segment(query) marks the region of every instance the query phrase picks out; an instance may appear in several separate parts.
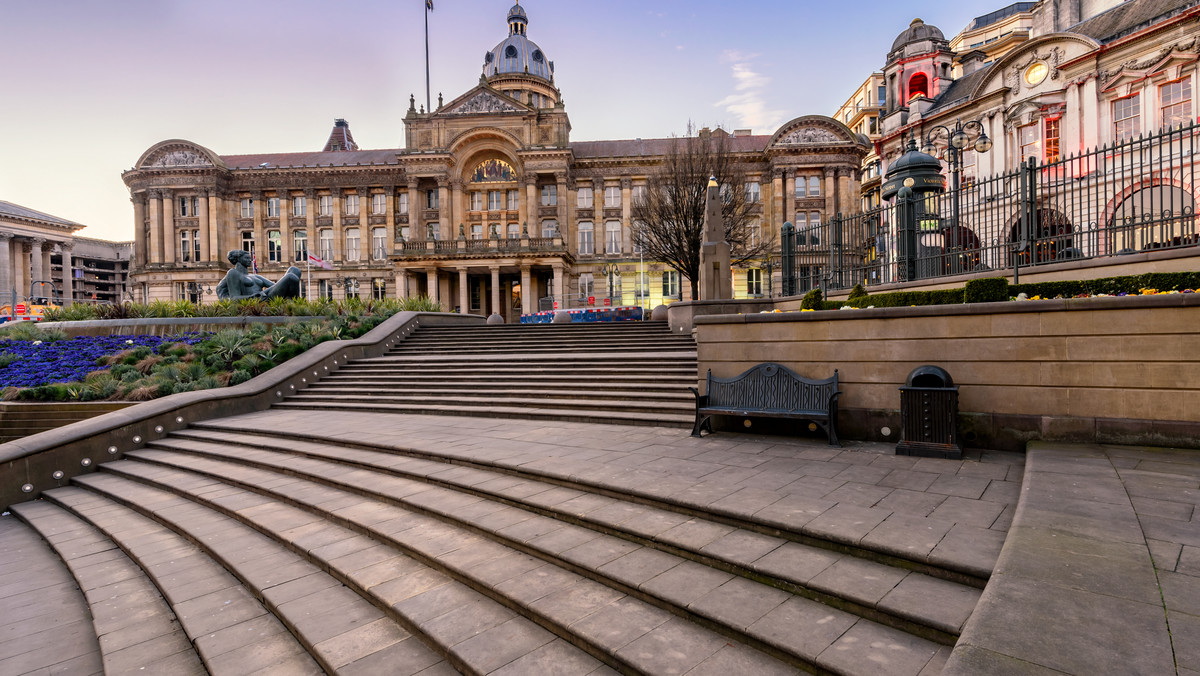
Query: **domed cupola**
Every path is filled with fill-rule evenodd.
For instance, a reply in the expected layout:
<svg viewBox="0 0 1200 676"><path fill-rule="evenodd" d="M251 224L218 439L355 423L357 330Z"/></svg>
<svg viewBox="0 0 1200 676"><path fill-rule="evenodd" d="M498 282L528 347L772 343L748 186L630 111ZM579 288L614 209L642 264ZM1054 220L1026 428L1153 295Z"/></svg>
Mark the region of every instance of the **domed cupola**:
<svg viewBox="0 0 1200 676"><path fill-rule="evenodd" d="M559 94L554 84L554 64L537 44L527 38L528 17L524 8L517 3L508 11L509 36L484 55L483 75L489 85L522 103L539 109L554 108L559 102Z"/></svg>
<svg viewBox="0 0 1200 676"><path fill-rule="evenodd" d="M553 64L537 44L528 39L527 34L528 17L524 9L518 4L512 7L508 14L509 36L485 55L483 74L489 80L495 76L513 74L531 76L553 82Z"/></svg>
<svg viewBox="0 0 1200 676"><path fill-rule="evenodd" d="M926 24L919 18L915 18L910 24L909 28L902 32L894 41L889 55L910 44L927 41L935 43L948 43L941 30L935 26Z"/></svg>

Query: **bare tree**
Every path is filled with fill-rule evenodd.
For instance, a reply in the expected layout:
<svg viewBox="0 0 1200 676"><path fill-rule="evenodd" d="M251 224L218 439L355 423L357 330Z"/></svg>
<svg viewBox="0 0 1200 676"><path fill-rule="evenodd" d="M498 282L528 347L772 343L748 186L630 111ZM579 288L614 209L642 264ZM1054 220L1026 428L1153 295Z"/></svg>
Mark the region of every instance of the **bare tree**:
<svg viewBox="0 0 1200 676"><path fill-rule="evenodd" d="M697 297L707 187L712 176L721 187L722 209L726 239L731 249L731 261L736 264L770 253L771 242L762 238L759 218L761 207L755 194L753 202L745 189L745 173L734 154L729 135L722 131L694 133L690 123L686 137L673 137L670 148L657 170L648 177L646 191L632 203L632 216L636 225L633 234L634 242L641 246L646 259L662 261L690 282L692 299Z"/></svg>

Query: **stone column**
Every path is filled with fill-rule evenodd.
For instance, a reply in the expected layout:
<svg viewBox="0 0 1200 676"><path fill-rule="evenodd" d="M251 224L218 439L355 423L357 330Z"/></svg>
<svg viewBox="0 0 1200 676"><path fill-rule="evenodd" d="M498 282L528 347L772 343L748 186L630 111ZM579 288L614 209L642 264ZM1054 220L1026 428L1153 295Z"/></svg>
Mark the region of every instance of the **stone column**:
<svg viewBox="0 0 1200 676"><path fill-rule="evenodd" d="M1100 134L1100 106L1108 104L1101 101L1098 95L1097 78L1089 78L1080 88L1080 100L1079 109L1082 114L1082 149L1089 149L1095 148L1100 144L1100 139L1109 136Z"/></svg>
<svg viewBox="0 0 1200 676"><path fill-rule="evenodd" d="M552 266L553 275L551 285L551 294L559 305L559 309L566 309L567 307L563 293L563 276L564 268L561 263L554 263Z"/></svg>
<svg viewBox="0 0 1200 676"><path fill-rule="evenodd" d="M565 239L568 234L567 214L568 210L567 199L568 195L567 182L567 175L564 170L563 172L555 172L557 200L557 221L559 234Z"/></svg>
<svg viewBox="0 0 1200 676"><path fill-rule="evenodd" d="M15 284L13 273L13 263L12 248L14 237L13 233L0 232L0 305L9 304L12 300L12 294Z"/></svg>
<svg viewBox="0 0 1200 676"><path fill-rule="evenodd" d="M30 283L45 281L46 274L42 267L42 263L41 246L47 241L43 238L35 238L30 241L31 249L30 269L31 271ZM35 291L40 293L40 288ZM24 291L28 292L28 288Z"/></svg>
<svg viewBox="0 0 1200 676"><path fill-rule="evenodd" d="M452 232L456 232L458 225L462 224L465 220L466 209L464 202L464 184L461 179L455 178L450 181L450 185L452 197L451 204L447 206L449 212L448 217L452 228Z"/></svg>
<svg viewBox="0 0 1200 676"><path fill-rule="evenodd" d="M426 230L419 216L422 211L420 201L420 197L418 187L418 180L415 178L409 178L407 185L408 199L409 203L408 208L409 232L410 238L417 241L424 241L427 237Z"/></svg>
<svg viewBox="0 0 1200 676"><path fill-rule="evenodd" d="M620 180L620 250L630 256L634 250L634 223L632 223L632 195L634 195L634 179L623 176Z"/></svg>
<svg viewBox="0 0 1200 676"><path fill-rule="evenodd" d="M161 203L160 208L163 220L162 244L163 242L162 262L172 265L175 261L175 247L179 243L175 235L174 224L174 193L170 190L162 190L161 195Z"/></svg>
<svg viewBox="0 0 1200 676"><path fill-rule="evenodd" d="M459 305L461 314L467 314L469 311L469 298L468 275L468 270L464 267L458 268L459 286Z"/></svg>
<svg viewBox="0 0 1200 676"><path fill-rule="evenodd" d="M315 222L317 210L317 191L313 188L308 188L304 190L306 202L305 219L305 225L307 240L307 252L311 255L315 255L320 257L319 238ZM308 262L306 260L301 262L300 266L307 270Z"/></svg>
<svg viewBox="0 0 1200 676"><path fill-rule="evenodd" d="M200 241L200 257L198 262L207 262L212 260L212 254L215 244L212 237L211 216L209 206L209 189L201 188L197 190L198 196L198 230L196 234Z"/></svg>
<svg viewBox="0 0 1200 676"><path fill-rule="evenodd" d="M789 169L782 173L783 178L780 196L776 200L779 217L775 225L774 231L782 233L782 223L792 220L795 207L796 177L795 170ZM777 185L781 182L778 172L775 180Z"/></svg>
<svg viewBox="0 0 1200 676"><path fill-rule="evenodd" d="M42 244L40 254L42 261L42 268L45 281L53 283L52 262L52 251L54 244L47 241ZM51 288L44 288L47 296L51 296ZM37 255L37 250L34 254Z"/></svg>
<svg viewBox="0 0 1200 676"><path fill-rule="evenodd" d="M162 262L162 221L160 193L158 190L148 190L147 197L150 212L149 221L149 244L148 257L143 263L143 268L147 264L157 264Z"/></svg>
<svg viewBox="0 0 1200 676"><path fill-rule="evenodd" d="M835 170L831 167L825 167L824 172L823 194L824 198L824 214L822 222L828 222L836 213L836 187Z"/></svg>
<svg viewBox="0 0 1200 676"><path fill-rule="evenodd" d="M500 270L499 266L490 266L491 278L491 312L488 314L499 314L501 294L500 291Z"/></svg>
<svg viewBox="0 0 1200 676"><path fill-rule="evenodd" d="M438 269L435 267L426 269L427 281L427 294L430 299L435 302L440 302L439 296L438 279Z"/></svg>
<svg viewBox="0 0 1200 676"><path fill-rule="evenodd" d="M28 240L19 241L18 260L14 272L16 283L15 285L18 299L23 300L27 297L31 290L33 267L33 263L31 260L31 254L35 245Z"/></svg>
<svg viewBox="0 0 1200 676"><path fill-rule="evenodd" d="M74 242L67 241L60 244L62 263L62 297L64 305L68 305L73 303L73 265L72 254L74 246Z"/></svg>
<svg viewBox="0 0 1200 676"><path fill-rule="evenodd" d="M260 190L253 191L251 195L252 205L254 252L255 259L260 267L266 262L265 248L265 235L264 222L265 214L264 193Z"/></svg>
<svg viewBox="0 0 1200 676"><path fill-rule="evenodd" d="M394 273L396 293L396 297L399 299L409 298L409 291L408 282L409 276L407 270L403 269L399 269Z"/></svg>
<svg viewBox="0 0 1200 676"><path fill-rule="evenodd" d="M525 176L526 190L526 217L522 219L523 225L528 223L531 233L531 237L542 237L539 210L540 203L537 188L537 175L532 173Z"/></svg>
<svg viewBox="0 0 1200 676"><path fill-rule="evenodd" d="M358 216L360 236L360 261L368 265L373 260L372 239L370 221L370 188L366 186L359 186L356 191L359 196L359 212Z"/></svg>
<svg viewBox="0 0 1200 676"><path fill-rule="evenodd" d="M386 218L386 226L387 232L385 241L388 255L392 253L396 250L394 245L396 233L395 203L396 185L385 186L386 194L385 202Z"/></svg>
<svg viewBox="0 0 1200 676"><path fill-rule="evenodd" d="M342 222L342 218L343 204L342 199L343 195L341 189L337 187L331 187L330 192L332 207L333 249L332 247L333 261L340 263L345 261L343 253L344 243L344 236Z"/></svg>
<svg viewBox="0 0 1200 676"><path fill-rule="evenodd" d="M134 246L133 253L134 263L130 266L144 268L148 261L145 225L145 193L136 193L130 196L134 211Z"/></svg>
<svg viewBox="0 0 1200 676"><path fill-rule="evenodd" d="M452 209L449 203L450 191L449 181L446 175L438 178L439 211L439 228L442 240L447 241L452 240L454 237L451 219L451 213Z"/></svg>
<svg viewBox="0 0 1200 676"><path fill-rule="evenodd" d="M842 213L849 213L855 210L853 197L855 192L851 190L851 170L848 168L839 168L837 171L837 182L838 190L836 210Z"/></svg>
<svg viewBox="0 0 1200 676"><path fill-rule="evenodd" d="M532 296L534 295L532 287L531 269L529 265L521 265L521 305L523 314L533 314Z"/></svg>

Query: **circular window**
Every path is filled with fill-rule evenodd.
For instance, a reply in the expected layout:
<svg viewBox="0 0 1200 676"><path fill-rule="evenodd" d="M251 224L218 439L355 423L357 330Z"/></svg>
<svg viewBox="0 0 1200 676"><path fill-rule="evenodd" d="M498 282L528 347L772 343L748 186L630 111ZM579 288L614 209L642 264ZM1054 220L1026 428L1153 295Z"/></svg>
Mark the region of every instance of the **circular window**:
<svg viewBox="0 0 1200 676"><path fill-rule="evenodd" d="M544 61L544 57L543 53L539 50L535 50L532 55L534 62L541 63Z"/></svg>
<svg viewBox="0 0 1200 676"><path fill-rule="evenodd" d="M505 54L506 58L516 58L518 55L518 51L516 47L510 44L505 50Z"/></svg>
<svg viewBox="0 0 1200 676"><path fill-rule="evenodd" d="M1043 62L1038 61L1032 64L1025 70L1024 77L1025 81L1031 86L1036 86L1046 79L1049 72L1048 66Z"/></svg>

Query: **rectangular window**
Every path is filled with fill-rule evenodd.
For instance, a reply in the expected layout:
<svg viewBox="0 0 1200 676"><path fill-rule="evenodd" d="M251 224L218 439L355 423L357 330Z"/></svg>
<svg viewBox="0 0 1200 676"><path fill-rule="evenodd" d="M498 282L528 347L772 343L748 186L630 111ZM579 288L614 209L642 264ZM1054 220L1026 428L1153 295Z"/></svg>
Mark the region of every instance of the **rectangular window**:
<svg viewBox="0 0 1200 676"><path fill-rule="evenodd" d="M745 199L747 203L752 204L760 202L760 184L756 181L745 183Z"/></svg>
<svg viewBox="0 0 1200 676"><path fill-rule="evenodd" d="M960 155L962 168L962 183L963 187L969 187L974 183L976 176L977 152L973 149L969 147L960 151Z"/></svg>
<svg viewBox="0 0 1200 676"><path fill-rule="evenodd" d="M802 176L797 176L795 179L795 198L803 198L807 197L807 178Z"/></svg>
<svg viewBox="0 0 1200 676"><path fill-rule="evenodd" d="M876 105L882 106L886 105L886 85L879 85L877 91L877 98L878 104Z"/></svg>
<svg viewBox="0 0 1200 676"><path fill-rule="evenodd" d="M541 206L557 206L557 185L544 185L541 189Z"/></svg>
<svg viewBox="0 0 1200 676"><path fill-rule="evenodd" d="M267 232L268 248L268 261L274 263L282 262L283 258L283 245L281 231L277 230L272 230Z"/></svg>
<svg viewBox="0 0 1200 676"><path fill-rule="evenodd" d="M634 205L645 202L647 186L639 185L632 188L631 200Z"/></svg>
<svg viewBox="0 0 1200 676"><path fill-rule="evenodd" d="M589 187L579 187L577 194L577 208L582 209L593 209L594 201L593 189Z"/></svg>
<svg viewBox="0 0 1200 676"><path fill-rule="evenodd" d="M1046 119L1044 125L1044 162L1049 163L1058 161L1060 157L1060 118Z"/></svg>
<svg viewBox="0 0 1200 676"><path fill-rule="evenodd" d="M1188 124L1192 121L1192 104L1191 77L1159 86L1160 92L1162 126L1170 128Z"/></svg>
<svg viewBox="0 0 1200 676"><path fill-rule="evenodd" d="M508 223L507 226L507 238L511 240L520 238L520 228L519 224L515 223Z"/></svg>
<svg viewBox="0 0 1200 676"><path fill-rule="evenodd" d="M499 211L503 209L503 200L502 198L503 192L498 190L488 191L488 211Z"/></svg>
<svg viewBox="0 0 1200 676"><path fill-rule="evenodd" d="M585 299L594 296L594 278L592 273L581 273L579 276L579 294L581 299Z"/></svg>
<svg viewBox="0 0 1200 676"><path fill-rule="evenodd" d="M372 228L372 256L373 260L382 260L386 258L387 254L386 228L380 227Z"/></svg>
<svg viewBox="0 0 1200 676"><path fill-rule="evenodd" d="M386 207L387 195L382 193L371 195L371 213L375 215L382 215L386 213Z"/></svg>
<svg viewBox="0 0 1200 676"><path fill-rule="evenodd" d="M594 255L594 234L593 223L585 221L578 224L579 244L578 253L581 255Z"/></svg>
<svg viewBox="0 0 1200 676"><path fill-rule="evenodd" d="M641 299L649 296L649 274L645 272L638 272L635 278L635 297Z"/></svg>
<svg viewBox="0 0 1200 676"><path fill-rule="evenodd" d="M397 195L397 210L399 214L406 215L409 213L408 192L402 192Z"/></svg>
<svg viewBox="0 0 1200 676"><path fill-rule="evenodd" d="M191 244L191 235L190 231L185 230L180 232L180 242L181 262L190 262L192 249Z"/></svg>
<svg viewBox="0 0 1200 676"><path fill-rule="evenodd" d="M182 217L186 217L189 215L188 208L188 198L184 197L180 197L178 200L178 206L177 215Z"/></svg>
<svg viewBox="0 0 1200 676"><path fill-rule="evenodd" d="M279 197L271 197L266 199L267 207L267 218L279 218Z"/></svg>
<svg viewBox="0 0 1200 676"><path fill-rule="evenodd" d="M471 226L471 240L483 240L483 226L480 222Z"/></svg>
<svg viewBox="0 0 1200 676"><path fill-rule="evenodd" d="M296 217L302 217L306 216L307 208L307 202L306 197L301 196L293 199L292 204L292 215Z"/></svg>
<svg viewBox="0 0 1200 676"><path fill-rule="evenodd" d="M195 217L199 215L199 197L181 197L178 201L178 215L182 217Z"/></svg>
<svg viewBox="0 0 1200 676"><path fill-rule="evenodd" d="M605 187L604 198L604 208L617 208L621 206L621 189L617 186Z"/></svg>
<svg viewBox="0 0 1200 676"><path fill-rule="evenodd" d="M372 297L377 300L381 300L386 298L386 280L382 278L377 278L372 280Z"/></svg>
<svg viewBox="0 0 1200 676"><path fill-rule="evenodd" d="M400 237L401 241L409 241L410 231L410 226L406 225L401 225L399 228Z"/></svg>
<svg viewBox="0 0 1200 676"><path fill-rule="evenodd" d="M253 213L252 198L242 198L240 201L240 218L247 219L253 218Z"/></svg>
<svg viewBox="0 0 1200 676"><path fill-rule="evenodd" d="M638 221L633 224L631 236L632 238L632 254L642 256L644 252L643 238L645 231L645 223Z"/></svg>
<svg viewBox="0 0 1200 676"><path fill-rule="evenodd" d="M431 222L426 224L427 235L427 239L436 241L441 239L440 228L438 222Z"/></svg>
<svg viewBox="0 0 1200 676"><path fill-rule="evenodd" d="M606 242L605 252L608 254L620 254L622 246L621 223L614 220L606 222L605 226Z"/></svg>
<svg viewBox="0 0 1200 676"><path fill-rule="evenodd" d="M349 262L356 262L361 259L360 240L360 232L358 228L348 228L345 232L346 249L344 259Z"/></svg>
<svg viewBox="0 0 1200 676"><path fill-rule="evenodd" d="M671 270L663 273L662 278L662 294L664 298L679 298L679 271Z"/></svg>
<svg viewBox="0 0 1200 676"><path fill-rule="evenodd" d="M761 241L761 223L756 217L747 223L747 245L751 247L757 247Z"/></svg>
<svg viewBox="0 0 1200 676"><path fill-rule="evenodd" d="M1134 137L1140 130L1140 93L1115 101L1113 105L1114 140L1120 142Z"/></svg>
<svg viewBox="0 0 1200 676"><path fill-rule="evenodd" d="M821 179L817 176L810 176L808 179L808 197L817 197L821 196Z"/></svg>
<svg viewBox="0 0 1200 676"><path fill-rule="evenodd" d="M547 219L542 222L542 238L550 238L557 237L559 233L557 221L553 219Z"/></svg>
<svg viewBox="0 0 1200 676"><path fill-rule="evenodd" d="M747 294L751 296L763 296L762 285L762 270L757 268L747 269Z"/></svg>
<svg viewBox="0 0 1200 676"><path fill-rule="evenodd" d="M328 262L333 262L334 251L333 229L323 229L319 231L319 257Z"/></svg>
<svg viewBox="0 0 1200 676"><path fill-rule="evenodd" d="M253 232L249 231L243 231L241 234L241 249L245 251L250 252L253 256L255 253L255 241Z"/></svg>
<svg viewBox="0 0 1200 676"><path fill-rule="evenodd" d="M439 190L435 189L426 190L426 209L439 209Z"/></svg>
<svg viewBox="0 0 1200 676"><path fill-rule="evenodd" d="M507 210L512 211L519 211L519 190L507 190Z"/></svg>
<svg viewBox="0 0 1200 676"><path fill-rule="evenodd" d="M330 280L320 279L322 280L318 280L318 294L320 298L332 300L333 298L333 289Z"/></svg>
<svg viewBox="0 0 1200 676"><path fill-rule="evenodd" d="M360 202L359 195L355 194L344 196L344 207L343 214L350 216L358 215L360 206Z"/></svg>
<svg viewBox="0 0 1200 676"><path fill-rule="evenodd" d="M468 211L483 211L483 200L482 193L478 191L473 191L469 193L469 204Z"/></svg>
<svg viewBox="0 0 1200 676"><path fill-rule="evenodd" d="M1030 158L1041 159L1041 140L1037 123L1019 127L1018 132L1018 140L1020 148L1020 157L1023 162Z"/></svg>
<svg viewBox="0 0 1200 676"><path fill-rule="evenodd" d="M297 230L293 232L293 247L294 261L303 263L307 262L307 237L306 230Z"/></svg>
<svg viewBox="0 0 1200 676"><path fill-rule="evenodd" d="M332 195L323 195L319 197L318 206L318 216L323 217L328 217L332 216Z"/></svg>

